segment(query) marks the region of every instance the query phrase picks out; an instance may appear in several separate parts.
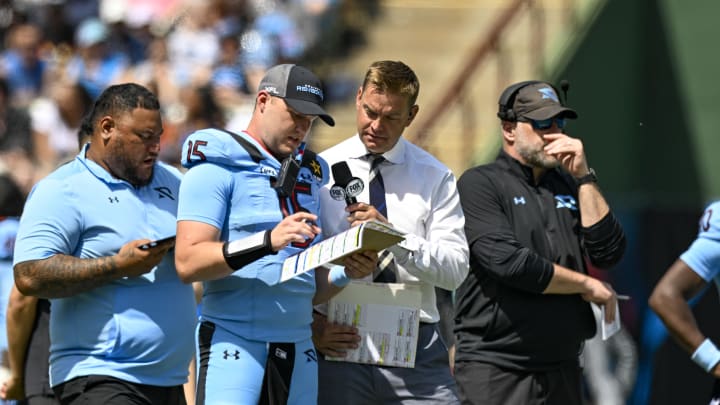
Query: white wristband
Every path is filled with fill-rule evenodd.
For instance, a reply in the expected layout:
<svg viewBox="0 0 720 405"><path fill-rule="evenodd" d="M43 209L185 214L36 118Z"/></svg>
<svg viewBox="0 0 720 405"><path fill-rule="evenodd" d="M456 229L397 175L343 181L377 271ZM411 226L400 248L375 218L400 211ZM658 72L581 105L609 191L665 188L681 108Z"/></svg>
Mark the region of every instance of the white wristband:
<svg viewBox="0 0 720 405"><path fill-rule="evenodd" d="M720 360L720 351L709 338L706 338L698 348L694 352L691 357L693 361L707 372L711 372Z"/></svg>
<svg viewBox="0 0 720 405"><path fill-rule="evenodd" d="M331 283L336 286L341 287L345 287L350 283L351 279L346 275L345 270L343 266L334 266L330 271L329 275Z"/></svg>

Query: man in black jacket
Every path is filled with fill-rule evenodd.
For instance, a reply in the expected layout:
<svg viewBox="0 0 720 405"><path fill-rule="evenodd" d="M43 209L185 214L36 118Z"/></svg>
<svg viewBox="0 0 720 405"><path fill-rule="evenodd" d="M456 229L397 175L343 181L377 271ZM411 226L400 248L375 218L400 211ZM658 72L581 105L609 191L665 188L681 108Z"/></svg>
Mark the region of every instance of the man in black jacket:
<svg viewBox="0 0 720 405"><path fill-rule="evenodd" d="M585 260L600 268L610 267L619 261L625 249L625 238L621 227L598 188L596 175L588 165L581 140L569 136L562 131L566 119L578 118L575 111L562 105L555 87L545 82L529 81L512 85L501 94L498 115L501 119L503 143L502 150L495 162L470 169L460 177L458 188L466 220L465 228L470 250L470 273L457 292L456 317L457 348L455 374L463 401L468 404L581 404L581 371L578 359L584 341L595 334L596 326L589 302L605 306L607 323L614 318L617 296L609 285L588 275Z"/></svg>

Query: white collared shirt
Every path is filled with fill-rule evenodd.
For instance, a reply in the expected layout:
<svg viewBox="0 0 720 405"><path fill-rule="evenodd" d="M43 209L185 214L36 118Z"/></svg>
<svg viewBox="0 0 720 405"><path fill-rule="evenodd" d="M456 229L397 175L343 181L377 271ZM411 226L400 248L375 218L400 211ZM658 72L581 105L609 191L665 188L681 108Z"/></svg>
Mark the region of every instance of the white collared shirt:
<svg viewBox="0 0 720 405"><path fill-rule="evenodd" d="M387 161L381 164L380 171L385 185L388 220L398 230L407 233L405 241L389 249L393 252L398 270L399 282L419 282L422 290L421 322L437 322L439 318L434 287L455 290L469 273L469 253L464 231L464 218L456 186L456 179L449 169L430 154L401 137L397 144L383 155ZM353 176L361 179L366 187L356 198L360 202L369 202L369 176L370 164L366 157L368 152L357 134L356 135L320 153L329 165L342 161L346 161ZM321 225L324 234L330 236L348 229L345 200L337 201L330 198L329 188L335 183L332 177L330 182L321 189Z"/></svg>

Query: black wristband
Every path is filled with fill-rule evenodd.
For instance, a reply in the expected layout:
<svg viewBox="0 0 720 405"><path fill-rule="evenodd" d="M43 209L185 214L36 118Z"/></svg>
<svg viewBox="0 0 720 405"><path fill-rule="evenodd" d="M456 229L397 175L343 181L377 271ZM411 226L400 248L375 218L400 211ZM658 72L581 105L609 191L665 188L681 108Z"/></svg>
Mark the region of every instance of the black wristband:
<svg viewBox="0 0 720 405"><path fill-rule="evenodd" d="M278 253L272 250L271 235L271 230L259 233L237 240L225 242L223 246L223 255L226 262L232 270L237 270L267 255Z"/></svg>
<svg viewBox="0 0 720 405"><path fill-rule="evenodd" d="M584 184L593 183L597 183L598 179L594 169L590 168L589 167L588 173L585 175L575 179L577 185L579 186Z"/></svg>

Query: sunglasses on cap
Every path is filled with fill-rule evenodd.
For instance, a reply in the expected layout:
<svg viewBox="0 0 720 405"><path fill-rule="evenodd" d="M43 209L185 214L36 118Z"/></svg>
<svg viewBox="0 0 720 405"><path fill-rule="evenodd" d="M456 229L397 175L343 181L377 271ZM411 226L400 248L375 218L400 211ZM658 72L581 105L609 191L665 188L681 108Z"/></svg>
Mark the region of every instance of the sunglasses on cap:
<svg viewBox="0 0 720 405"><path fill-rule="evenodd" d="M553 123L555 123L559 129L563 129L565 125L565 118L561 117L554 117L549 119L539 120L534 120L525 118L521 119L518 119L518 121L530 123L535 130L546 130L552 127Z"/></svg>

